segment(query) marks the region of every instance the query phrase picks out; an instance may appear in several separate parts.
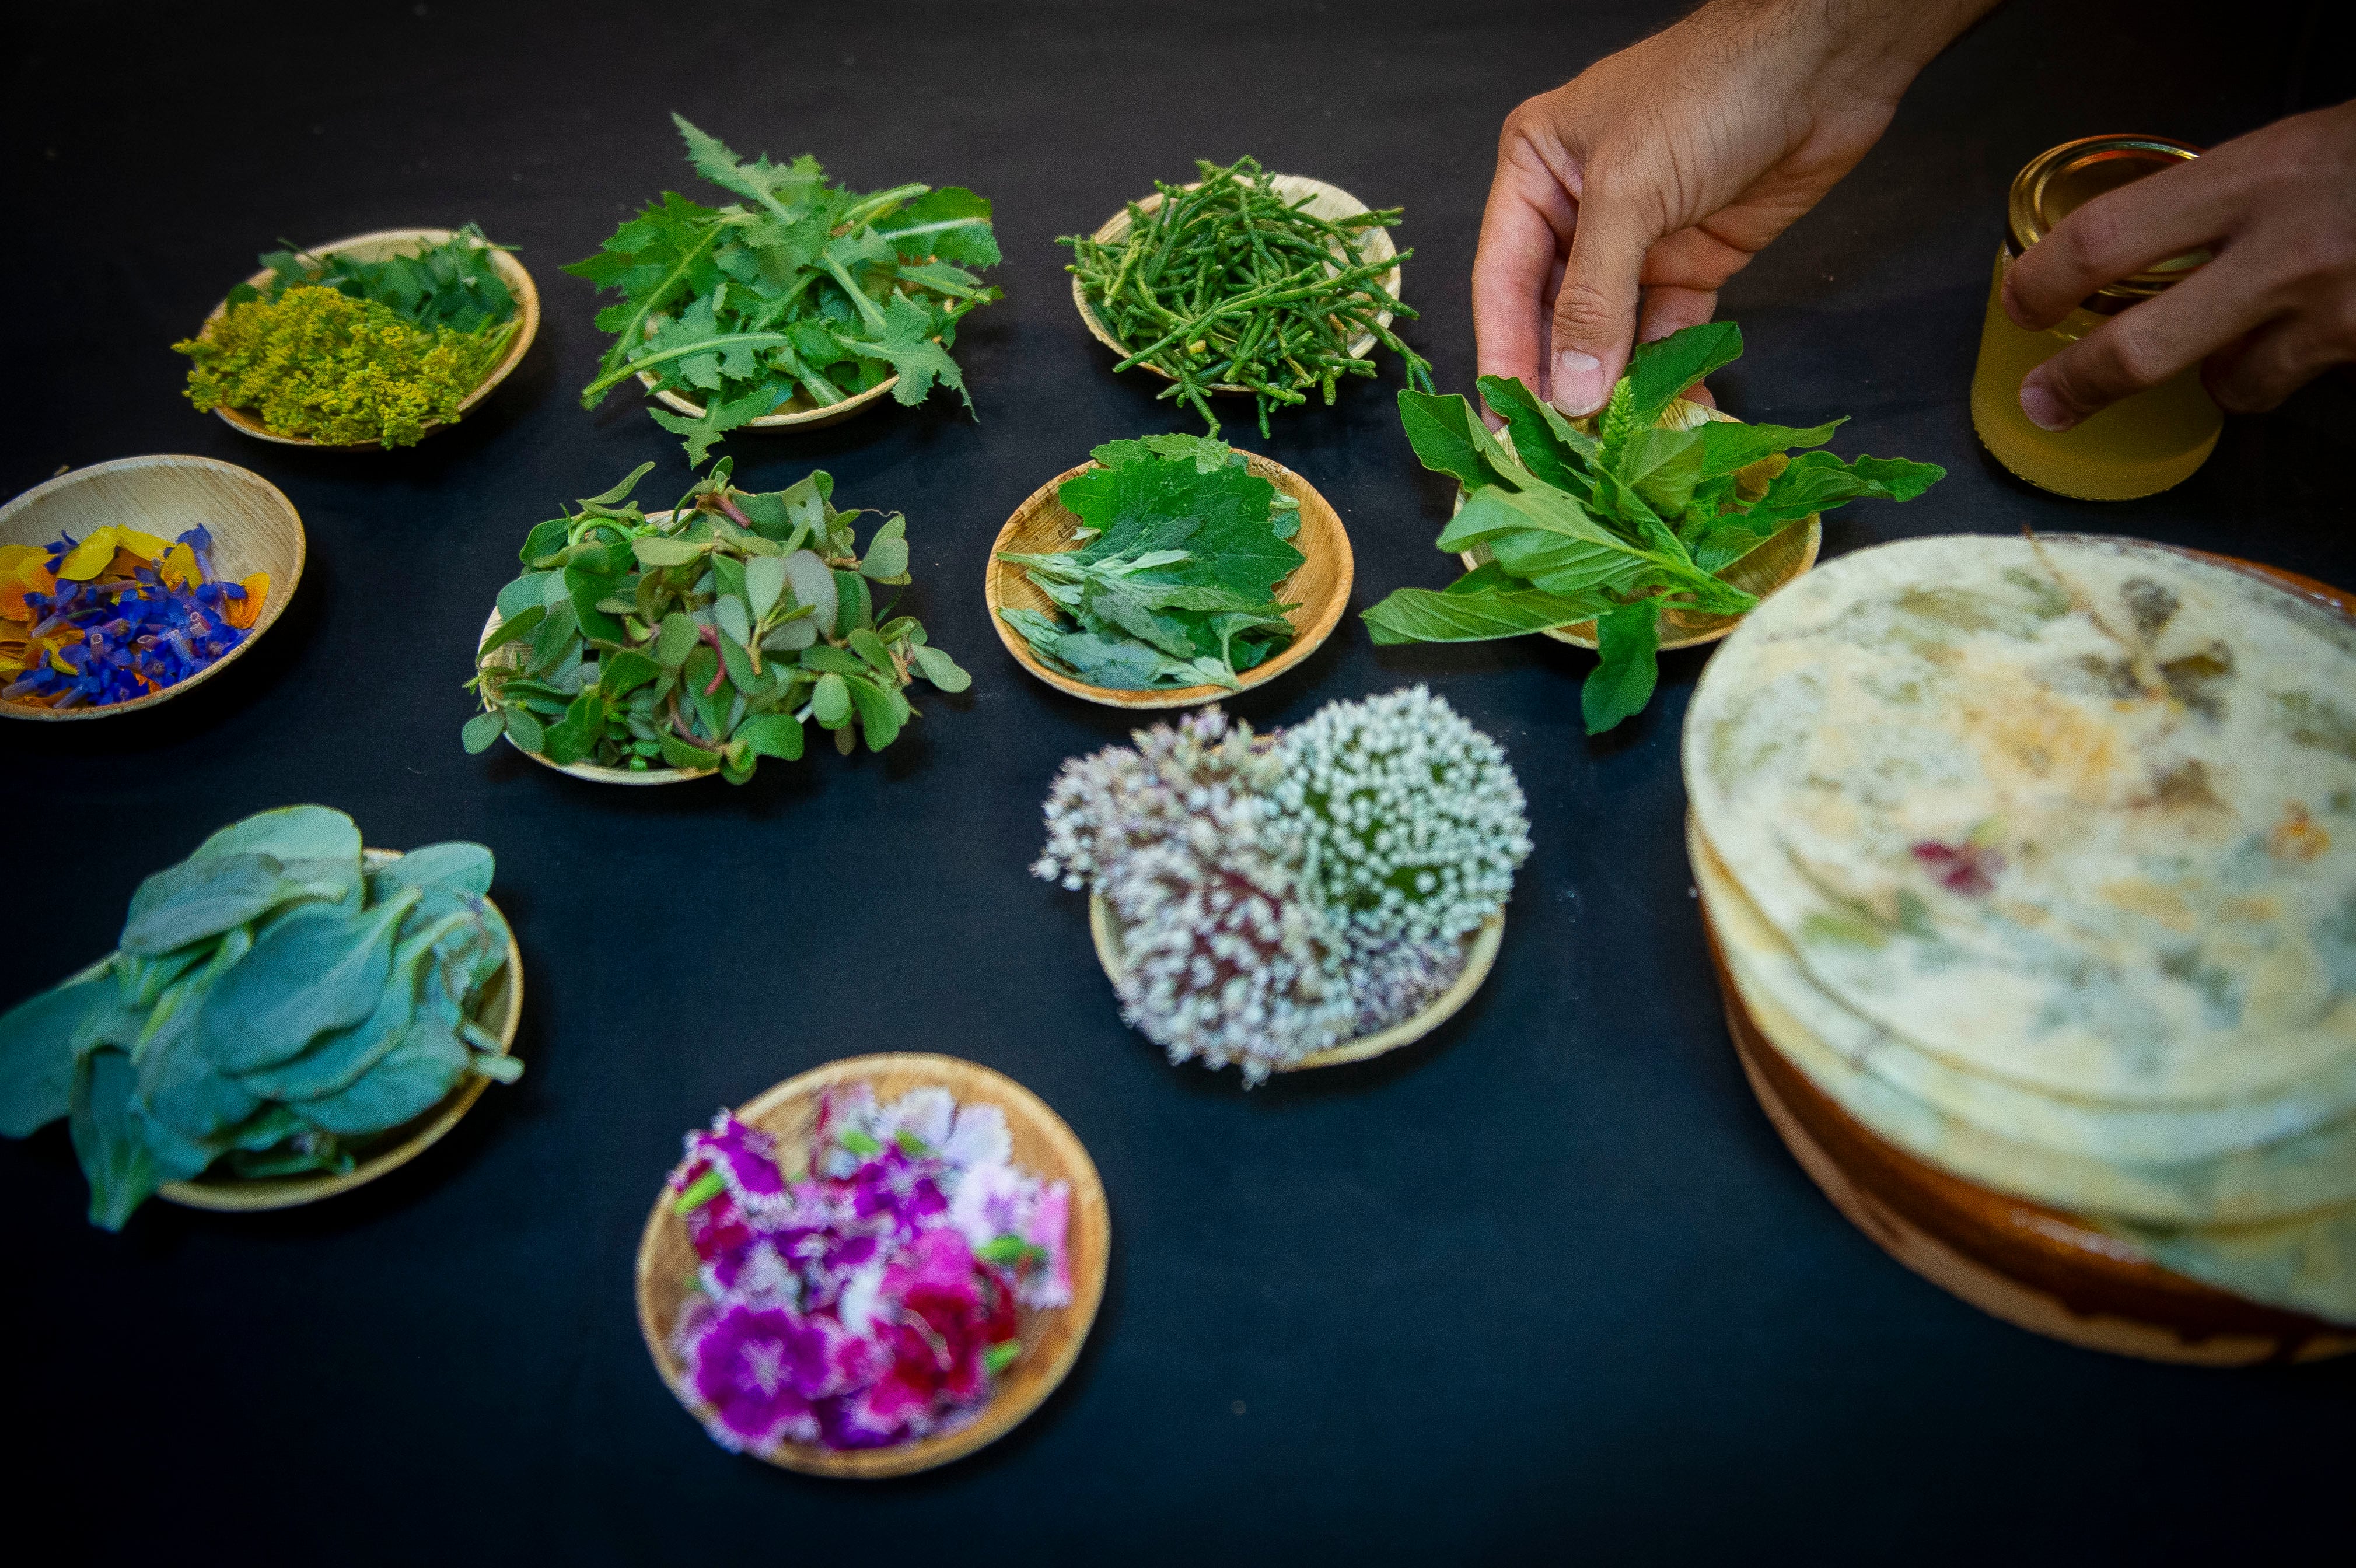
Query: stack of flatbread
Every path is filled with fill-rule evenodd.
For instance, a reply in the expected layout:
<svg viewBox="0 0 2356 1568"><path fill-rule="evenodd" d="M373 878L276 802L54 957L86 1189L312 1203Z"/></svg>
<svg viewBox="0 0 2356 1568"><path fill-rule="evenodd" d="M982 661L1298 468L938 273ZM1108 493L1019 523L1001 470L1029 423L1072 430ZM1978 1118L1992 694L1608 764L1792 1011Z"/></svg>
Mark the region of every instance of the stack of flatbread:
<svg viewBox="0 0 2356 1568"><path fill-rule="evenodd" d="M1696 880L1738 996L1769 1041L1825 1093L1881 1138L1970 1182L2070 1212L2174 1271L2266 1305L2356 1325L2356 621L2252 574L2153 545L2115 539L1961 537L1901 542L1848 555L1783 589L1747 619L1707 667L1683 734Z"/></svg>

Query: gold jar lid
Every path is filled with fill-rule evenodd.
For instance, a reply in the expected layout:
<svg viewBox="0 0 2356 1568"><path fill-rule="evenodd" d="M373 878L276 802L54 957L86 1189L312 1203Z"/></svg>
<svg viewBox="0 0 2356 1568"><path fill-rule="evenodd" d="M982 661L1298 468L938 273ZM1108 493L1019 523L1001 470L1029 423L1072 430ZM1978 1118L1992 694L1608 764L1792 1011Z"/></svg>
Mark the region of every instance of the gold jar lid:
<svg viewBox="0 0 2356 1568"><path fill-rule="evenodd" d="M2017 258L2072 212L2094 198L2162 170L2201 156L2201 147L2161 136L2113 134L2083 138L2054 147L2028 163L2012 182L2008 200L2008 254ZM2104 286L2083 304L2085 309L2111 315L2161 293L2212 259L2205 247L2182 253Z"/></svg>

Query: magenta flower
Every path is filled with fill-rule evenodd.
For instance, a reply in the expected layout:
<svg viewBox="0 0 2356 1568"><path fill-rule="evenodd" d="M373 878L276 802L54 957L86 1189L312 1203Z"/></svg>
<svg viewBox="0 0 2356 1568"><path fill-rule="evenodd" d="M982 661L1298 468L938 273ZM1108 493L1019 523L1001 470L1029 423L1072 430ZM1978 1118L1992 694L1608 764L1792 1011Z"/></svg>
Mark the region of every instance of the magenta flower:
<svg viewBox="0 0 2356 1568"><path fill-rule="evenodd" d="M826 1318L805 1317L789 1309L737 1304L719 1309L684 1347L692 1390L707 1412L706 1426L715 1440L733 1451L766 1448L781 1441L810 1442L820 1435L813 1403L868 1381L876 1349L871 1341L848 1335Z"/></svg>

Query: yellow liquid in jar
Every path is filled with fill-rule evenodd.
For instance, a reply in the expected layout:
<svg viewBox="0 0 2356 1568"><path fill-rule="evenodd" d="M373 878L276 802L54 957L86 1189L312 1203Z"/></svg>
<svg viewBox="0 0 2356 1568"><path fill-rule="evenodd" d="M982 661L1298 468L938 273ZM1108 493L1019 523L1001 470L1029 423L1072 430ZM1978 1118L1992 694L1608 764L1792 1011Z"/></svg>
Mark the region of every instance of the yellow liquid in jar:
<svg viewBox="0 0 2356 1568"><path fill-rule="evenodd" d="M2047 432L2031 423L2019 404L2019 383L2031 369L2110 318L2079 308L2048 332L2029 332L2014 325L2002 310L2001 294L2006 259L2000 248L1989 294L1970 399L1975 429L1990 453L2017 476L2049 491L2077 498L2108 500L2139 497L2168 489L2192 475L2211 454L2220 433L2222 414L2201 384L2197 363L2157 387L2125 399L2064 432Z"/></svg>

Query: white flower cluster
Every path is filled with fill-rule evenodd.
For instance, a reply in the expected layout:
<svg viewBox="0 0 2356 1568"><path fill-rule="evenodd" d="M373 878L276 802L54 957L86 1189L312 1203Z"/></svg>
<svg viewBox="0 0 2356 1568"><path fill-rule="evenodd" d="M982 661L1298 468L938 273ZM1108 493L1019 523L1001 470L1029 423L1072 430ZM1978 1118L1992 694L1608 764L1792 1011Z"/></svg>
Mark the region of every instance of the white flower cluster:
<svg viewBox="0 0 2356 1568"><path fill-rule="evenodd" d="M1496 747L1421 688L1366 703L1333 704L1298 730L1263 738L1212 708L1134 736L1137 749L1114 748L1066 763L1047 801L1048 844L1034 873L1104 897L1122 929L1119 992L1126 1019L1180 1060L1240 1064L1247 1082L1411 1015L1453 982L1463 965L1462 935L1501 909L1527 842L1520 792ZM1405 881L1398 896L1333 897L1357 884L1322 868L1338 862ZM1419 741L1405 732L1419 723L1434 732ZM1391 813L1408 826L1391 830L1377 816Z"/></svg>
<svg viewBox="0 0 2356 1568"><path fill-rule="evenodd" d="M1483 924L1505 907L1516 869L1531 850L1523 793L1499 746L1420 686L1365 700L1333 703L1281 737L1287 767L1272 795L1278 810L1299 825L1306 838L1308 874L1318 885L1327 906L1359 939L1454 942Z"/></svg>

